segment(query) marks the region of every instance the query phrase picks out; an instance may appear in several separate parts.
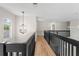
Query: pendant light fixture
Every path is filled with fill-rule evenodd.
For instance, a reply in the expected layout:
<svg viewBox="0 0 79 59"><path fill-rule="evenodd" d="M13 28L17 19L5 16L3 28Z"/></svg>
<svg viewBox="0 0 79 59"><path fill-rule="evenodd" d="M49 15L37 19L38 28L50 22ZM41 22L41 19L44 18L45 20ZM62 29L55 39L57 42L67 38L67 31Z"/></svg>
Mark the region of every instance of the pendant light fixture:
<svg viewBox="0 0 79 59"><path fill-rule="evenodd" d="M24 11L22 11L23 16L22 19L23 17L22 23L20 27L20 33L25 34L26 32L26 30L24 22Z"/></svg>
<svg viewBox="0 0 79 59"><path fill-rule="evenodd" d="M38 3L33 3L34 8L35 7L38 7Z"/></svg>

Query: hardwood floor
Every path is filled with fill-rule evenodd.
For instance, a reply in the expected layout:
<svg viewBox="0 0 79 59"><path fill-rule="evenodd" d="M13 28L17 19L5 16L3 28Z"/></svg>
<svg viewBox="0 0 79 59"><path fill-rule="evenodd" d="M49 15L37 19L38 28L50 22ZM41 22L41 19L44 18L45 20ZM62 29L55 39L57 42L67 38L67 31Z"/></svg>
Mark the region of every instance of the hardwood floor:
<svg viewBox="0 0 79 59"><path fill-rule="evenodd" d="M36 41L35 52L35 56L56 56L54 52L50 47L46 41L42 36L38 36Z"/></svg>

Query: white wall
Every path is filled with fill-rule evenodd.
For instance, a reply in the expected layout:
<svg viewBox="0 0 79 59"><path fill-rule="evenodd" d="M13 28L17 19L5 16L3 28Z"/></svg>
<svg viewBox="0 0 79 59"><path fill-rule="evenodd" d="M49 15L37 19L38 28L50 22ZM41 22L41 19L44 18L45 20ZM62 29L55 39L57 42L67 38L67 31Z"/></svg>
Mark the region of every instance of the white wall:
<svg viewBox="0 0 79 59"><path fill-rule="evenodd" d="M3 38L4 32L4 18L9 18L12 22L12 38L10 39L15 39L15 24L14 26L15 22L15 15L14 15L6 10L4 8L0 7L0 42L1 42L5 39Z"/></svg>
<svg viewBox="0 0 79 59"><path fill-rule="evenodd" d="M70 22L70 37L74 39L79 41L79 21L78 20L74 21L76 20Z"/></svg>
<svg viewBox="0 0 79 59"><path fill-rule="evenodd" d="M10 39L10 43L11 41L16 42L14 41L19 42L23 42L27 41L28 38L35 32L36 32L36 17L32 16L25 16L25 23L27 31L26 34L23 35L20 33L19 32L20 25L22 24L22 16L17 16L13 14L1 7L0 8L0 42L7 41L3 38L4 32L4 18L9 18L11 20L12 24L12 31L11 29L12 33L11 35L12 35Z"/></svg>
<svg viewBox="0 0 79 59"><path fill-rule="evenodd" d="M25 34L21 34L19 31L20 27L22 23L22 19L23 21L22 16L17 16L16 19L16 39L18 43L18 41L21 42L26 42L31 35L35 32L36 32L36 17L32 16L25 16L24 21L24 22L26 29L26 33Z"/></svg>
<svg viewBox="0 0 79 59"><path fill-rule="evenodd" d="M44 30L51 30L51 24L55 24L55 30L66 30L67 28L67 22L55 22L51 21L53 22L41 21L37 21L37 34L40 35L45 35L43 34Z"/></svg>

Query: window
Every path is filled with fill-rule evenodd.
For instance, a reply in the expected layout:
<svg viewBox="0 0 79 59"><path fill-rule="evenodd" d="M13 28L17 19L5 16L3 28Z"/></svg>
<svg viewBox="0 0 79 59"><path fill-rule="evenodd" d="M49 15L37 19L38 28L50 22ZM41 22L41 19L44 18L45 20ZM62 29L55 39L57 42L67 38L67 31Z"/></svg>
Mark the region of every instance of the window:
<svg viewBox="0 0 79 59"><path fill-rule="evenodd" d="M6 18L4 20L4 38L9 38L10 36L10 30L11 24L10 19Z"/></svg>

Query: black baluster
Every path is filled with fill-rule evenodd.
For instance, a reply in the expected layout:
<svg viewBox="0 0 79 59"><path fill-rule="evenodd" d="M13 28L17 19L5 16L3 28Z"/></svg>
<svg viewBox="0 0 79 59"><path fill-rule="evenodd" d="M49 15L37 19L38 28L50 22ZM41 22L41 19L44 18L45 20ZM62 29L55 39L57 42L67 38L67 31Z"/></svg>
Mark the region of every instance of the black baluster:
<svg viewBox="0 0 79 59"><path fill-rule="evenodd" d="M77 46L76 49L76 56L79 56L79 46Z"/></svg>
<svg viewBox="0 0 79 59"><path fill-rule="evenodd" d="M68 56L70 56L70 44L68 42Z"/></svg>
<svg viewBox="0 0 79 59"><path fill-rule="evenodd" d="M19 56L19 52L16 52L16 56Z"/></svg>
<svg viewBox="0 0 79 59"><path fill-rule="evenodd" d="M60 57L61 55L61 39L60 41Z"/></svg>
<svg viewBox="0 0 79 59"><path fill-rule="evenodd" d="M73 49L74 49L72 44L71 48L72 54L71 54L73 57Z"/></svg>
<svg viewBox="0 0 79 59"><path fill-rule="evenodd" d="M63 57L64 55L64 40L63 42Z"/></svg>
<svg viewBox="0 0 79 59"><path fill-rule="evenodd" d="M61 39L61 56L63 56L62 52L63 53L62 49L63 51L62 47L63 48L62 42L63 42Z"/></svg>
<svg viewBox="0 0 79 59"><path fill-rule="evenodd" d="M67 42L65 42L65 56L67 56Z"/></svg>
<svg viewBox="0 0 79 59"><path fill-rule="evenodd" d="M13 52L10 52L10 56L13 56L12 53Z"/></svg>

